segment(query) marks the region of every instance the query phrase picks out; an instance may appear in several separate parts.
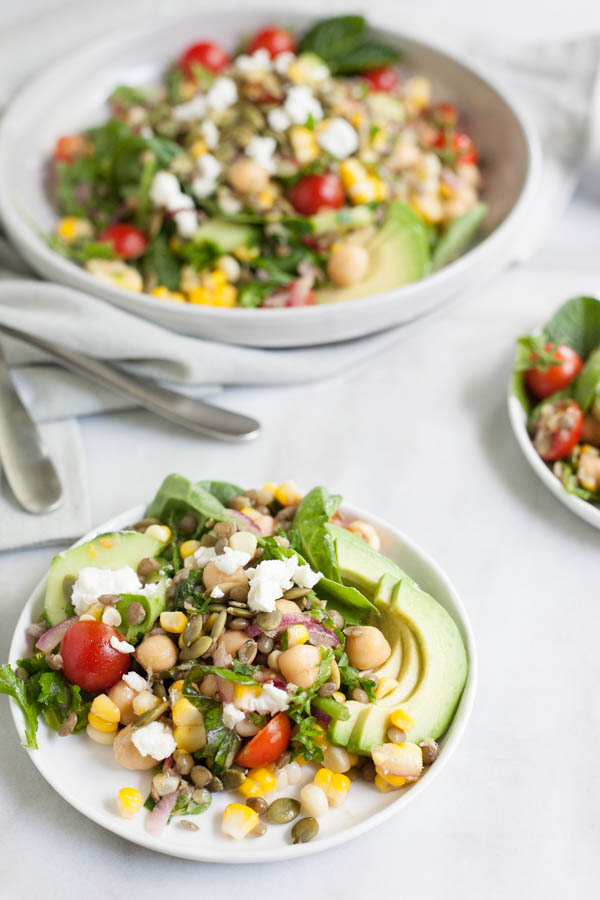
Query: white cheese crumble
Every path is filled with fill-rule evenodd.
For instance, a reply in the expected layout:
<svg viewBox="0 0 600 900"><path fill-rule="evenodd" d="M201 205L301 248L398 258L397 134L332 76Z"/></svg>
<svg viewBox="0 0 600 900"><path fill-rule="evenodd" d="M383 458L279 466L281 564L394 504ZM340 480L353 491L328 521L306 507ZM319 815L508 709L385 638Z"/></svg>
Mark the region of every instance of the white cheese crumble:
<svg viewBox="0 0 600 900"><path fill-rule="evenodd" d="M119 640L116 636L112 635L109 642L111 647L121 653L126 654L135 652L135 647L126 641L124 640Z"/></svg>
<svg viewBox="0 0 600 900"><path fill-rule="evenodd" d="M264 168L268 172L272 174L276 171L276 164L273 157L277 144L276 140L272 137L268 137L253 136L245 148L245 153L252 159Z"/></svg>
<svg viewBox="0 0 600 900"><path fill-rule="evenodd" d="M126 566L115 570L92 567L85 567L79 571L78 575L73 587L71 601L78 616L83 615L95 602L103 594L143 594L148 596L156 591L156 585L150 585L143 587L136 573L132 567Z"/></svg>
<svg viewBox="0 0 600 900"><path fill-rule="evenodd" d="M222 712L223 724L230 729L234 729L236 724L244 720L245 716L244 712L240 710L232 703L228 702L223 705L223 714Z"/></svg>
<svg viewBox="0 0 600 900"><path fill-rule="evenodd" d="M214 149L218 146L219 140L219 131L215 123L208 119L203 121L200 130L204 140L209 149Z"/></svg>
<svg viewBox="0 0 600 900"><path fill-rule="evenodd" d="M237 71L241 73L261 71L265 72L270 71L272 66L269 52L266 49L260 48L250 55L244 54L239 55L235 61L235 67Z"/></svg>
<svg viewBox="0 0 600 900"><path fill-rule="evenodd" d="M213 588L213 589L210 594L211 598L218 599L219 599L225 596L224 592L221 589L218 585Z"/></svg>
<svg viewBox="0 0 600 900"><path fill-rule="evenodd" d="M255 567L247 570L250 585L248 597L249 608L254 611L273 612L276 607L276 600L281 598L284 592L293 587L294 583L300 586L312 588L321 578L323 574L313 572L308 565L298 566L298 556L294 555L284 560L265 560Z"/></svg>
<svg viewBox="0 0 600 900"><path fill-rule="evenodd" d="M304 85L297 85L289 88L287 92L287 96L283 106L284 109L294 124L304 125L310 116L315 120L319 120L323 118L323 110L321 105L308 86Z"/></svg>
<svg viewBox="0 0 600 900"><path fill-rule="evenodd" d="M122 680L133 690L138 693L144 690L148 687L148 683L142 676L135 672L127 672L122 676Z"/></svg>
<svg viewBox="0 0 600 900"><path fill-rule="evenodd" d="M172 213L179 234L186 239L192 237L196 230L198 221L193 199L182 191L178 179L174 174L164 171L158 171L154 177L150 190L150 198L155 206L162 207Z"/></svg>
<svg viewBox="0 0 600 900"><path fill-rule="evenodd" d="M207 105L211 109L217 111L223 111L231 106L237 101L238 97L237 87L234 80L226 76L221 76L214 81L206 96Z"/></svg>
<svg viewBox="0 0 600 900"><path fill-rule="evenodd" d="M307 588L312 589L318 582L323 575L319 572L314 572L307 563L306 565L298 565L293 577L295 584L302 588Z"/></svg>
<svg viewBox="0 0 600 900"><path fill-rule="evenodd" d="M141 756L150 756L157 760L165 759L173 753L177 746L170 729L161 722L155 721L136 730L132 734L131 740Z"/></svg>
<svg viewBox="0 0 600 900"><path fill-rule="evenodd" d="M285 52L279 53L273 61L273 69L279 74L284 76L287 74L290 64L296 59L296 55L290 51L283 51Z"/></svg>
<svg viewBox="0 0 600 900"><path fill-rule="evenodd" d="M279 107L270 110L267 117L269 127L276 132L284 132L291 126L291 118L285 110Z"/></svg>
<svg viewBox="0 0 600 900"><path fill-rule="evenodd" d="M172 114L175 119L186 122L203 118L206 112L206 99L203 95L199 94L187 102L177 105L172 108Z"/></svg>
<svg viewBox="0 0 600 900"><path fill-rule="evenodd" d="M222 170L221 163L212 155L208 153L204 153L198 159L197 164L199 175L192 183L192 191L199 197L205 197L215 192L217 185L217 179Z"/></svg>
<svg viewBox="0 0 600 900"><path fill-rule="evenodd" d="M236 701L237 708L249 712L256 712L260 714L276 713L287 709L289 705L289 697L287 691L279 688L269 683L265 683L260 693L257 697L249 693Z"/></svg>
<svg viewBox="0 0 600 900"><path fill-rule="evenodd" d="M103 611L102 616L102 621L103 623L114 627L118 627L121 623L122 620L121 615L117 609L108 605Z"/></svg>
<svg viewBox="0 0 600 900"><path fill-rule="evenodd" d="M345 159L353 154L358 149L359 143L357 132L347 120L339 117L336 117L331 119L317 135L317 141L319 145L333 156L339 159Z"/></svg>
<svg viewBox="0 0 600 900"><path fill-rule="evenodd" d="M199 568L203 568L210 562L216 558L216 552L214 548L215 547L201 546L194 552L193 557Z"/></svg>
<svg viewBox="0 0 600 900"><path fill-rule="evenodd" d="M224 574L231 575L240 568L243 568L251 560L251 555L244 551L235 550L230 547L226 546L221 555L215 557L214 562L217 568Z"/></svg>

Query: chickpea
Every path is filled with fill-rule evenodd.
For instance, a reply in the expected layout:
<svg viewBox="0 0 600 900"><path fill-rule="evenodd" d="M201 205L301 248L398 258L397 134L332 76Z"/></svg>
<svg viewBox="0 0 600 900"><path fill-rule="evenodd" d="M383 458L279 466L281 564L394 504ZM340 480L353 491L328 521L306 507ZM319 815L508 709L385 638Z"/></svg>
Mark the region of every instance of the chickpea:
<svg viewBox="0 0 600 900"><path fill-rule="evenodd" d="M163 634L147 635L138 647L135 653L135 657L142 667L147 671L160 672L171 668L176 665L178 658L178 651L176 646L170 638Z"/></svg>
<svg viewBox="0 0 600 900"><path fill-rule="evenodd" d="M377 532L374 527L370 524L361 520L355 520L347 526L347 530L364 540L369 546L378 551L381 549L381 541Z"/></svg>
<svg viewBox="0 0 600 900"><path fill-rule="evenodd" d="M223 572L219 569L214 562L209 562L204 569L203 574L204 585L208 591L212 591L217 585L225 583L235 583L244 586L248 586L248 577L245 571L240 567L230 575Z"/></svg>
<svg viewBox="0 0 600 900"><path fill-rule="evenodd" d="M300 611L298 605L294 601L283 598L281 598L276 601L276 607L279 612L283 615L293 614L294 615L298 615Z"/></svg>
<svg viewBox="0 0 600 900"><path fill-rule="evenodd" d="M137 693L121 678L108 692L108 696L111 700L120 710L120 720L123 725L128 725L132 723L137 716L132 706L132 702Z"/></svg>
<svg viewBox="0 0 600 900"><path fill-rule="evenodd" d="M279 668L286 681L291 682L302 688L309 689L317 679L321 657L319 648L308 644L300 644L282 652L277 660Z"/></svg>
<svg viewBox="0 0 600 900"><path fill-rule="evenodd" d="M347 637L345 648L351 664L360 670L372 669L381 665L388 659L391 653L390 645L380 630L373 626L354 626L346 632Z"/></svg>
<svg viewBox="0 0 600 900"><path fill-rule="evenodd" d="M227 178L232 187L241 194L259 193L267 189L270 181L268 172L256 162L249 158L242 157L233 163L229 168L227 174Z"/></svg>
<svg viewBox="0 0 600 900"><path fill-rule="evenodd" d="M247 634L243 631L225 630L221 638L221 642L228 654L235 657L235 655L243 644L249 639Z"/></svg>
<svg viewBox="0 0 600 900"><path fill-rule="evenodd" d="M343 243L332 252L327 264L327 270L330 278L336 285L347 286L360 282L365 278L368 272L370 259L368 251L363 247L355 244Z"/></svg>
<svg viewBox="0 0 600 900"><path fill-rule="evenodd" d="M132 731L131 724L118 733L114 740L113 745L115 759L122 767L132 770L147 770L153 768L159 761L148 755L142 756L133 743L132 738Z"/></svg>

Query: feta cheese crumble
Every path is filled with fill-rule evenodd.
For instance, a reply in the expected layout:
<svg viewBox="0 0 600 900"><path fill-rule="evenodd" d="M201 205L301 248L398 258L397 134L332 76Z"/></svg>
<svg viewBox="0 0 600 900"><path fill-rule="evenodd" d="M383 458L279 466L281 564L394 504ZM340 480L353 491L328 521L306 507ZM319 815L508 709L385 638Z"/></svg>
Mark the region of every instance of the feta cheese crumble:
<svg viewBox="0 0 600 900"><path fill-rule="evenodd" d="M206 101L209 108L215 111L223 111L230 107L237 101L238 97L237 87L234 80L226 76L221 76L214 81L206 96Z"/></svg>
<svg viewBox="0 0 600 900"><path fill-rule="evenodd" d="M323 574L313 572L308 565L298 565L298 557L294 555L284 560L266 560L260 563L255 568L246 570L249 578L248 606L252 611L273 612L276 607L276 600L281 598L284 592L292 588L294 583L302 587L313 587L321 578Z"/></svg>
<svg viewBox="0 0 600 900"><path fill-rule="evenodd" d="M273 61L273 69L280 75L286 76L291 63L296 59L296 55L290 51L285 51L278 54Z"/></svg>
<svg viewBox="0 0 600 900"><path fill-rule="evenodd" d="M172 110L172 114L175 119L186 122L192 121L203 118L206 112L206 99L203 95L199 94L187 102L174 106Z"/></svg>
<svg viewBox="0 0 600 900"><path fill-rule="evenodd" d="M339 159L345 159L355 153L358 148L359 144L358 134L351 124L344 118L337 117L331 119L317 135L317 141L319 145L333 156Z"/></svg>
<svg viewBox="0 0 600 900"><path fill-rule="evenodd" d="M224 592L221 589L218 585L213 588L213 589L210 594L211 598L218 599L219 599L225 596Z"/></svg>
<svg viewBox="0 0 600 900"><path fill-rule="evenodd" d="M169 728L161 722L155 721L136 730L132 733L131 740L141 756L150 756L157 760L163 760L172 754L177 747L177 745Z"/></svg>
<svg viewBox="0 0 600 900"><path fill-rule="evenodd" d="M148 687L148 682L142 676L135 672L127 672L122 676L122 680L133 690L138 693L144 690Z"/></svg>
<svg viewBox="0 0 600 900"><path fill-rule="evenodd" d="M216 558L216 552L214 547L209 547L201 546L194 552L193 557L199 568L203 568L210 562Z"/></svg>
<svg viewBox="0 0 600 900"><path fill-rule="evenodd" d="M198 219L194 201L182 191L177 177L173 174L163 170L155 174L150 190L150 197L154 205L163 208L172 213L179 235L185 238L191 238L197 229Z"/></svg>
<svg viewBox="0 0 600 900"><path fill-rule="evenodd" d="M235 550L230 547L226 546L221 555L215 557L214 562L217 568L223 573L229 575L233 574L237 569L242 568L249 562L251 558L250 554L244 551Z"/></svg>
<svg viewBox="0 0 600 900"><path fill-rule="evenodd" d="M266 49L260 48L250 55L244 54L239 55L235 62L235 68L238 72L243 73L262 71L266 72L270 71L272 67L270 54Z"/></svg>
<svg viewBox="0 0 600 900"><path fill-rule="evenodd" d="M291 118L285 110L279 107L269 110L267 117L269 127L274 131L279 132L284 132L291 126Z"/></svg>
<svg viewBox="0 0 600 900"><path fill-rule="evenodd" d="M157 585L153 584L143 587L136 573L132 567L126 566L115 570L92 567L85 567L81 569L73 586L71 601L78 616L84 615L102 594L142 594L146 596L151 596L157 591Z"/></svg>
<svg viewBox="0 0 600 900"><path fill-rule="evenodd" d="M273 714L287 709L289 705L289 697L286 690L278 688L274 685L270 683L265 683L259 695L255 696L251 694L245 695L236 701L237 709L262 714Z"/></svg>
<svg viewBox="0 0 600 900"><path fill-rule="evenodd" d="M199 197L205 197L215 192L217 185L217 179L222 170L221 163L212 155L208 153L204 153L199 158L197 164L199 175L192 181L192 191Z"/></svg>
<svg viewBox="0 0 600 900"><path fill-rule="evenodd" d="M230 729L234 729L236 724L244 720L245 716L244 712L236 707L231 701L225 704L224 702L222 716L224 725Z"/></svg>
<svg viewBox="0 0 600 900"><path fill-rule="evenodd" d="M121 653L126 654L135 652L135 647L126 641L124 640L119 640L116 636L112 635L109 642L111 647Z"/></svg>
<svg viewBox="0 0 600 900"><path fill-rule="evenodd" d="M208 119L203 121L200 130L203 138L206 144L209 149L214 149L218 146L219 140L219 131L216 125L210 120Z"/></svg>
<svg viewBox="0 0 600 900"><path fill-rule="evenodd" d="M273 157L277 144L276 140L272 137L268 137L253 136L245 148L245 153L252 159L264 168L268 172L272 174L276 171L276 164Z"/></svg>
<svg viewBox="0 0 600 900"><path fill-rule="evenodd" d="M287 96L283 106L284 109L294 124L305 125L310 115L315 120L321 120L323 117L323 110L321 105L308 86L304 85L297 85L289 88L287 92Z"/></svg>

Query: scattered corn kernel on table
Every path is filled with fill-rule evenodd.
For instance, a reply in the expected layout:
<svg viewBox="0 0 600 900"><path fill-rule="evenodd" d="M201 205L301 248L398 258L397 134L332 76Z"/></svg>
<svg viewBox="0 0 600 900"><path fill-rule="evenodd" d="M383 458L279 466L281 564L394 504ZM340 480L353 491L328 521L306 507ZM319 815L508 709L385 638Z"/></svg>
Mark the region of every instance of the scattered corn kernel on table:
<svg viewBox="0 0 600 900"><path fill-rule="evenodd" d="M20 747L5 700L0 703L0 801L4 814L2 892L8 898L42 890L46 900L81 894L90 900L136 894L188 899L197 890L218 900L257 889L266 895L284 891L289 900L306 896L375 897L395 888L402 896L500 899L514 894L548 898L594 894L600 875L597 847L600 788L596 756L600 733L598 702L600 609L597 599L597 532L563 508L536 478L521 455L509 427L504 398L515 336L527 332L565 298L594 290L600 276L596 247L600 204L600 172L585 182L570 210L532 261L421 324L375 362L326 383L296 390L230 391L222 402L262 420L265 435L244 448L198 440L141 411L90 418L82 424L96 522L147 498L166 472L175 469L195 477L223 475L246 485L293 478L301 484L323 483L404 530L427 549L449 574L465 601L478 639L481 676L476 709L461 747L435 785L403 813L357 841L311 859L253 868L204 865L153 854L97 827L66 804L38 774ZM436 37L462 27L511 34L512 22L533 35L542 15L549 35L561 33L560 3L522 5L514 0L487 10L485 23L476 21L478 6L470 0L457 0L448 11L440 0L429 0L430 25ZM12 630L26 597L47 568L54 549L44 548L1 555L3 621L0 654L5 659ZM573 0L569 22L571 31L600 30L600 12ZM49 0L25 0L18 8L2 11L0 21L57 4ZM424 29L422 5L407 17L407 26Z"/></svg>

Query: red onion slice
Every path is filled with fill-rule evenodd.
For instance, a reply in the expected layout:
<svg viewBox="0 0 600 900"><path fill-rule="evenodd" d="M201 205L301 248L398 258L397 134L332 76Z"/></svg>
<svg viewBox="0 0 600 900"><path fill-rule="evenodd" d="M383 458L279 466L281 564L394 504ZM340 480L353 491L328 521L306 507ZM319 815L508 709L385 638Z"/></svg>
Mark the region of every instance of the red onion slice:
<svg viewBox="0 0 600 900"><path fill-rule="evenodd" d="M340 644L339 640L336 634L328 628L315 620L309 616L304 616L300 614L287 614L283 615L281 622L275 631L278 636L283 631L289 626L295 624L304 624L307 628L310 643L316 646L324 646L335 648ZM245 630L248 635L253 638L258 636L264 632L256 623L252 623Z"/></svg>
<svg viewBox="0 0 600 900"><path fill-rule="evenodd" d="M35 646L44 653L48 653L54 650L56 646L60 644L67 630L77 621L77 617L75 616L64 620L47 631L40 637Z"/></svg>
<svg viewBox="0 0 600 900"><path fill-rule="evenodd" d="M159 836L163 830L175 805L178 793L174 791L161 799L151 812L146 824L147 831L154 836Z"/></svg>
<svg viewBox="0 0 600 900"><path fill-rule="evenodd" d="M259 536L262 534L261 530L257 524L249 517L237 510L229 509L228 513L234 517L239 523L243 530L249 531Z"/></svg>

